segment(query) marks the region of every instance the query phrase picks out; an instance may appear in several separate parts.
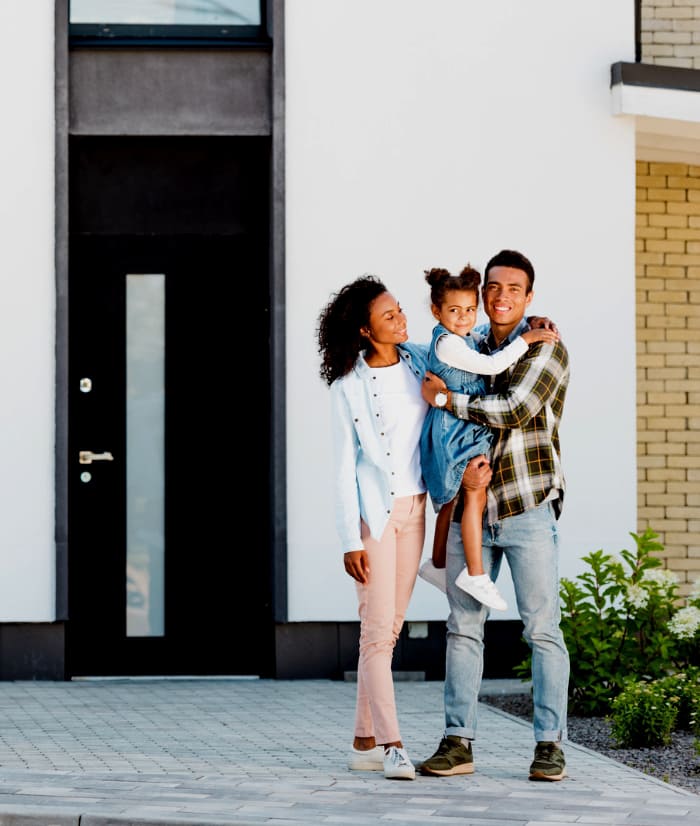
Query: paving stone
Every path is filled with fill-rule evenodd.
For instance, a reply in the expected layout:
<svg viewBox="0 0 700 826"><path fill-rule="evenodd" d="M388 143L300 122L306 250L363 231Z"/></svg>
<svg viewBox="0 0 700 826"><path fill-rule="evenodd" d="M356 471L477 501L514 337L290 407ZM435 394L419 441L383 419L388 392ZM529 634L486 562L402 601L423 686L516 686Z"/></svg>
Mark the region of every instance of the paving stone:
<svg viewBox="0 0 700 826"><path fill-rule="evenodd" d="M0 826L167 826L186 823L201 826L364 824L451 824L455 826L553 826L576 823L636 826L699 826L700 796L665 783L575 744L567 744L567 767L570 777L560 783L532 783L526 778L534 744L530 725L491 706L480 705L478 737L474 745L476 772L469 776L442 778L418 776L415 781L386 781L381 772L348 772L345 761L351 740L356 684L332 681L204 680L117 680L64 682L0 682ZM442 682L398 681L396 691L402 733L410 754L416 762L433 754L443 730ZM487 691L511 690L508 686L487 682Z"/></svg>

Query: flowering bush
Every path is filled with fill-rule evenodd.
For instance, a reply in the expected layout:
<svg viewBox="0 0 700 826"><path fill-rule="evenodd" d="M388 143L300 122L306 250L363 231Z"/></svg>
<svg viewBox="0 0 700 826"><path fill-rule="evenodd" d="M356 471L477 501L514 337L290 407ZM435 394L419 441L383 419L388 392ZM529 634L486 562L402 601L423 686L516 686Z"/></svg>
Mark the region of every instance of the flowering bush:
<svg viewBox="0 0 700 826"><path fill-rule="evenodd" d="M611 734L619 746L640 747L669 744L678 714L679 698L675 695L668 696L660 681L632 683L612 700L612 721Z"/></svg>
<svg viewBox="0 0 700 826"><path fill-rule="evenodd" d="M686 670L668 676L657 681L665 696L673 701L678 700L678 716L674 727L690 731L700 735L700 667L690 666Z"/></svg>
<svg viewBox="0 0 700 826"><path fill-rule="evenodd" d="M676 664L680 670L686 666L700 665L700 578L694 584L685 606L678 609L669 622L669 631L676 641L678 650Z"/></svg>
<svg viewBox="0 0 700 826"><path fill-rule="evenodd" d="M700 608L690 605L679 610L669 623L669 629L674 636L681 640L693 640L700 626Z"/></svg>
<svg viewBox="0 0 700 826"><path fill-rule="evenodd" d="M573 580L562 578L560 592L562 604L561 626L570 655L569 705L571 712L589 716L609 714L613 699L631 682L650 682L700 664L700 584L696 583L685 607L679 608L678 579L673 572L663 569L661 560L653 554L664 549L656 540L659 535L648 528L642 535L631 533L636 546L634 551L622 550L619 559L598 550L582 558L589 568ZM524 679L530 676L531 658L529 657L515 669Z"/></svg>
<svg viewBox="0 0 700 826"><path fill-rule="evenodd" d="M672 731L676 729L686 729L700 736L700 667L690 667L686 670L651 682L631 682L611 702L611 734L619 746L626 747L666 745L670 742ZM700 754L700 741L696 738L695 748Z"/></svg>

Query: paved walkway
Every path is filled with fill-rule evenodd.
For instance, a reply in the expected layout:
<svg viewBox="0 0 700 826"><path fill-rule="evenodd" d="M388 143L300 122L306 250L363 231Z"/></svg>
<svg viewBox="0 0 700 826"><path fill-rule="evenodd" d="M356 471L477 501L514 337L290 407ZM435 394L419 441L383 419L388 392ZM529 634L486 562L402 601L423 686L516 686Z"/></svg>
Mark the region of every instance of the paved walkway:
<svg viewBox="0 0 700 826"><path fill-rule="evenodd" d="M476 773L452 778L419 777L414 781L388 781L378 772L348 772L345 761L351 734L355 685L348 682L245 680L214 679L53 682L0 682L0 826L102 826L192 824L273 824L277 826L409 824L452 824L456 826L560 826L574 824L642 826L699 826L700 797L570 743L565 748L569 778L559 783L532 783L526 778L534 747L530 725L483 703L480 708L479 737L475 744ZM442 731L442 682L397 682L396 691L404 741L416 762L434 752Z"/></svg>

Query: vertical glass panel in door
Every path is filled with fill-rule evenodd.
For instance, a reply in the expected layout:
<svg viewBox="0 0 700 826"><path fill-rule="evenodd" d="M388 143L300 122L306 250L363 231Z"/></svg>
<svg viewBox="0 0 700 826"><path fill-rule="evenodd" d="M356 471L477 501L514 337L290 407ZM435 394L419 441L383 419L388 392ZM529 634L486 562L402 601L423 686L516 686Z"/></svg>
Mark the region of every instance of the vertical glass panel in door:
<svg viewBox="0 0 700 826"><path fill-rule="evenodd" d="M154 25L230 25L234 26L247 25L261 25L260 0L178 0L70 0L70 23Z"/></svg>
<svg viewBox="0 0 700 826"><path fill-rule="evenodd" d="M164 518L165 466L165 277L161 274L131 274L126 276L126 437L127 441L126 504L126 630L129 637L163 636L165 632L164 566L165 562Z"/></svg>

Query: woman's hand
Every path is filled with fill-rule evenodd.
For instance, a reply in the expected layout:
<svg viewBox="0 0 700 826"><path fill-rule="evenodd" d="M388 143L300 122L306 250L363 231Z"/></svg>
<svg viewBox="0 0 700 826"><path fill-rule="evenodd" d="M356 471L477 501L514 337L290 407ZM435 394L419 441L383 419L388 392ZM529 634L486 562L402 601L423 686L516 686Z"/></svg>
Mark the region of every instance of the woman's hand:
<svg viewBox="0 0 700 826"><path fill-rule="evenodd" d="M358 582L362 584L367 584L369 580L369 567L368 556L366 550L358 550L344 553L344 564L346 572Z"/></svg>

